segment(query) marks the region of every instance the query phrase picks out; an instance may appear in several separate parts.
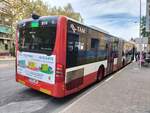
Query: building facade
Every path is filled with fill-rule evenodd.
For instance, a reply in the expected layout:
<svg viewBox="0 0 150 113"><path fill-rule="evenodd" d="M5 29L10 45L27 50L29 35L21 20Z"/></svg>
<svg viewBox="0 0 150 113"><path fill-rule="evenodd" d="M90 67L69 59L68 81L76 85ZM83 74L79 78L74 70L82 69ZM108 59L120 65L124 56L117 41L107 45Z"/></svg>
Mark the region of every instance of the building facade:
<svg viewBox="0 0 150 113"><path fill-rule="evenodd" d="M150 50L150 46L149 42L148 37L144 37L142 38L136 38L133 40L131 41L135 42L135 45L138 52L140 52L141 49L143 52L149 52Z"/></svg>
<svg viewBox="0 0 150 113"><path fill-rule="evenodd" d="M1 2L0 3L0 56L5 56L10 55L11 51L12 47L13 49L14 44L14 40L12 36L12 31L11 27L12 28L11 26L12 24L10 16L10 7L9 3L8 3L5 1Z"/></svg>

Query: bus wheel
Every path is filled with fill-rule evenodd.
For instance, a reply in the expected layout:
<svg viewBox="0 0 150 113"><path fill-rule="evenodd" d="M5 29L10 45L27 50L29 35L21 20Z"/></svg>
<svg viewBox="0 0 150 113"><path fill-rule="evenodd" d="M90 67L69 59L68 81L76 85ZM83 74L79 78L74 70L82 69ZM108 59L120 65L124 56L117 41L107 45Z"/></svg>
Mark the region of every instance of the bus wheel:
<svg viewBox="0 0 150 113"><path fill-rule="evenodd" d="M97 82L100 82L104 76L104 68L105 67L101 66L98 71L97 74Z"/></svg>

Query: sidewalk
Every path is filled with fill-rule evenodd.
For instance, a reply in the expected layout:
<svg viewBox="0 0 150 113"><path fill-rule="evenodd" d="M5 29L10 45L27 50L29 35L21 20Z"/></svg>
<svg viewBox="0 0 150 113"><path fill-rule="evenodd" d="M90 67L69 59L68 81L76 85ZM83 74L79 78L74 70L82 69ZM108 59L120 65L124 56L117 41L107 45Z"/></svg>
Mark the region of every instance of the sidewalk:
<svg viewBox="0 0 150 113"><path fill-rule="evenodd" d="M17 58L10 56L0 56L0 61L6 61L15 60Z"/></svg>
<svg viewBox="0 0 150 113"><path fill-rule="evenodd" d="M115 74L107 80L104 81L106 82L101 83L94 89L83 96L71 104L65 109L60 113L150 113L150 67L148 68L144 67L140 69L139 69L137 64L135 63L131 63L133 64L130 64L126 67Z"/></svg>

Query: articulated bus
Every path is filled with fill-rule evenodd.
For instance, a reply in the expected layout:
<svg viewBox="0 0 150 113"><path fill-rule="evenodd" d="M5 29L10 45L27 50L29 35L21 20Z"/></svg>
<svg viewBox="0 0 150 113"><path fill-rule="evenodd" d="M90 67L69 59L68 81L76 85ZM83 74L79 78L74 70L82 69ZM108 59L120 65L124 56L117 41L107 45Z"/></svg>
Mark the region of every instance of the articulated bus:
<svg viewBox="0 0 150 113"><path fill-rule="evenodd" d="M42 16L44 17L26 19L18 23L16 37L16 71L16 81L24 85L47 94L55 97L60 98L74 93L79 91L84 88L97 81L101 81L102 78L109 74L110 74L126 65L132 61L134 57L134 45L122 39L116 37L106 32L96 28L87 26L68 18L64 16Z"/></svg>

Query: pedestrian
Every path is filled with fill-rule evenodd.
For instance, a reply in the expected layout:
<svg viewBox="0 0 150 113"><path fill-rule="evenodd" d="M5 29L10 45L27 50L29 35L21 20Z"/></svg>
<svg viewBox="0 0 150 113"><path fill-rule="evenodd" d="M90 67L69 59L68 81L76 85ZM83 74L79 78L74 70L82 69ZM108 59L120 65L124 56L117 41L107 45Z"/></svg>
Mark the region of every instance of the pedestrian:
<svg viewBox="0 0 150 113"><path fill-rule="evenodd" d="M136 61L140 60L139 59L139 52L136 52L135 55Z"/></svg>

